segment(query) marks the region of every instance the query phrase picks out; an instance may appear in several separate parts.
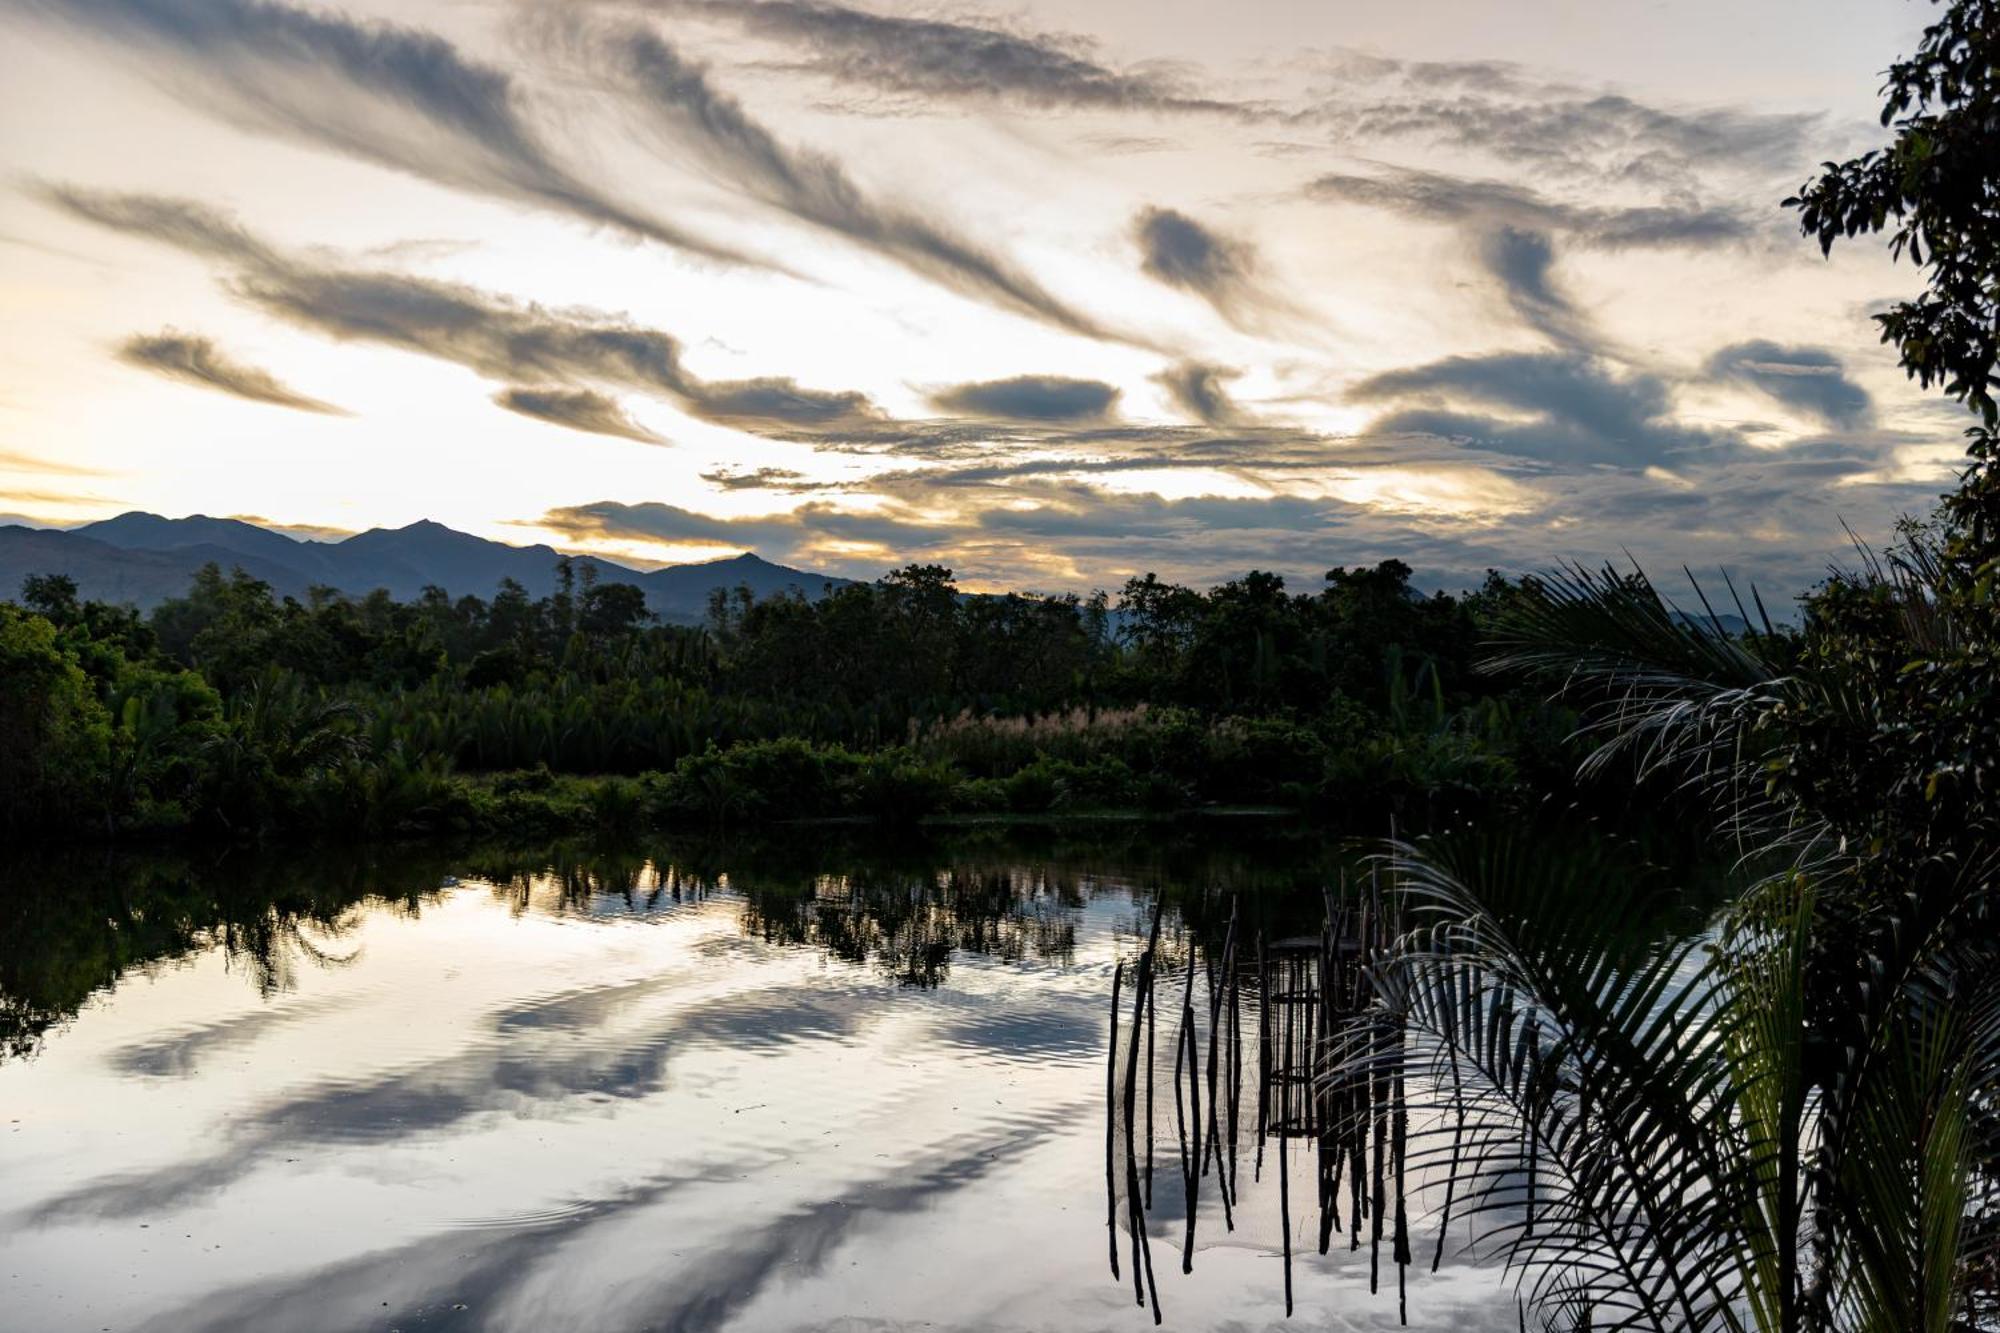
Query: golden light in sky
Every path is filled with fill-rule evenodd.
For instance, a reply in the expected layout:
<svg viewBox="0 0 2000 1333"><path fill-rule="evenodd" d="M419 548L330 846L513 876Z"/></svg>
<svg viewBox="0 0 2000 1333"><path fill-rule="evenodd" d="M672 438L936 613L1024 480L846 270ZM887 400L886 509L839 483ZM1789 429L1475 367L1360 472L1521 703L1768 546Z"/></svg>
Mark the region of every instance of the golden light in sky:
<svg viewBox="0 0 2000 1333"><path fill-rule="evenodd" d="M305 7L243 0L32 0L1 12L10 74L0 91L0 515L66 525L139 507L347 532L429 518L481 535L667 563L745 550L860 577L918 558L956 564L971 586L1092 587L1141 568L1207 582L1260 565L1298 576L1395 555L1441 585L1562 557L1670 550L1672 561L1747 562L1778 584L1810 580L1842 533L1924 505L1949 471L1957 425L1906 386L1864 315L1901 289L1879 255L1822 260L1777 203L1818 163L1866 137L1876 52L1903 48L1923 14L1893 5L1528 6L1089 3L951 11L783 1ZM1791 51L1781 76L1733 54L1763 33Z"/></svg>

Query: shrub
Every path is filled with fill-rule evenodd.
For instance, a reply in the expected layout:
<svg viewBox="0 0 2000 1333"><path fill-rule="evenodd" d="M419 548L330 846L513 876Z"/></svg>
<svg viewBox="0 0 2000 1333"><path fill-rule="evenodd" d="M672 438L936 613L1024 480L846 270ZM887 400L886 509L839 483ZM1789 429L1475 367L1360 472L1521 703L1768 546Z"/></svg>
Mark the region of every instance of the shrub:
<svg viewBox="0 0 2000 1333"><path fill-rule="evenodd" d="M849 780L849 808L855 813L871 816L886 823L906 823L947 809L959 784L958 774L946 763L922 758L905 748L871 754L859 763Z"/></svg>

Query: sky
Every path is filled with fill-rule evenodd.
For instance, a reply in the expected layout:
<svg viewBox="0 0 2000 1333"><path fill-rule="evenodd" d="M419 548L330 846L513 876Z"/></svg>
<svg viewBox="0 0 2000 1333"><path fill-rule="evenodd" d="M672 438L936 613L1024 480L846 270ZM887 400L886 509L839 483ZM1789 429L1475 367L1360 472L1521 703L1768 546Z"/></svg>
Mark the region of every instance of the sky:
<svg viewBox="0 0 2000 1333"><path fill-rule="evenodd" d="M274 0L0 0L0 520L66 526L132 510L241 516L317 537L432 519L484 536L655 565L741 553L862 578L917 560L950 565L967 588L1086 592L1147 572L1203 586L1262 567L1310 588L1327 568L1401 558L1432 588L1579 560L1734 574L1784 598L1937 497L1961 456L1961 410L1907 384L1867 316L1918 287L1868 238L1823 257L1781 204L1821 163L1871 146L1882 69L1912 46L1931 9L1913 0L1397 0L1120 0L920 6L897 0L457 0L310 8Z"/></svg>

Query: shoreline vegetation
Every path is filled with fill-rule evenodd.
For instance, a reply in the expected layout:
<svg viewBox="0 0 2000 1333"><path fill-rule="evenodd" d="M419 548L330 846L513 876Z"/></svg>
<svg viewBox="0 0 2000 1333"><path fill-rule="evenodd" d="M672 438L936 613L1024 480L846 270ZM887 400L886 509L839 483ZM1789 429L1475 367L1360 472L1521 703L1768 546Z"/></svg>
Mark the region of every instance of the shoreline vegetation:
<svg viewBox="0 0 2000 1333"><path fill-rule="evenodd" d="M1576 715L1476 663L1491 626L1537 586L1496 576L1467 596L1418 593L1402 563L1330 571L1323 589L1302 595L1262 572L1203 593L1152 578L1131 580L1117 598L965 595L941 566L910 566L875 583L828 587L820 597L717 594L703 629L658 623L632 588L596 582L564 561L548 598L505 583L491 600L430 590L412 602L319 590L303 602L213 565L152 613L80 599L66 577L29 577L17 603L0 603L0 826L16 838L220 839L659 830L840 819L888 824L1166 818L1193 812L1425 820L1568 791Z"/></svg>

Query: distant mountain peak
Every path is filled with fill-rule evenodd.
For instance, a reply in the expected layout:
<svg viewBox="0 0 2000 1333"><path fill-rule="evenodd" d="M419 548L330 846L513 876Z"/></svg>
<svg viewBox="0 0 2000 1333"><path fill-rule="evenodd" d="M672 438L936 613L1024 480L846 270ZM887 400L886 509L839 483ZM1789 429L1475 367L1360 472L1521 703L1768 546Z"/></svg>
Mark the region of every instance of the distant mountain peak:
<svg viewBox="0 0 2000 1333"><path fill-rule="evenodd" d="M547 545L520 546L489 540L425 518L398 528L373 528L336 541L305 541L250 521L197 514L176 518L135 510L70 531L0 528L0 596L9 595L27 574L71 573L84 596L148 607L182 594L202 563L235 565L270 584L279 595L302 596L313 586L324 584L358 597L380 588L407 599L432 584L454 594L490 597L505 578L540 596L555 589L558 553ZM632 584L645 591L650 608L667 619L698 624L712 590L747 587L760 597L796 591L815 597L823 586L843 586L850 580L774 563L751 551L706 561L639 571L596 555L572 556L594 567L599 581Z"/></svg>
<svg viewBox="0 0 2000 1333"><path fill-rule="evenodd" d="M82 525L72 531L121 548L167 550L207 544L273 558L300 546L297 538L242 519L216 517L198 512L176 520L144 510L130 510L108 519Z"/></svg>

